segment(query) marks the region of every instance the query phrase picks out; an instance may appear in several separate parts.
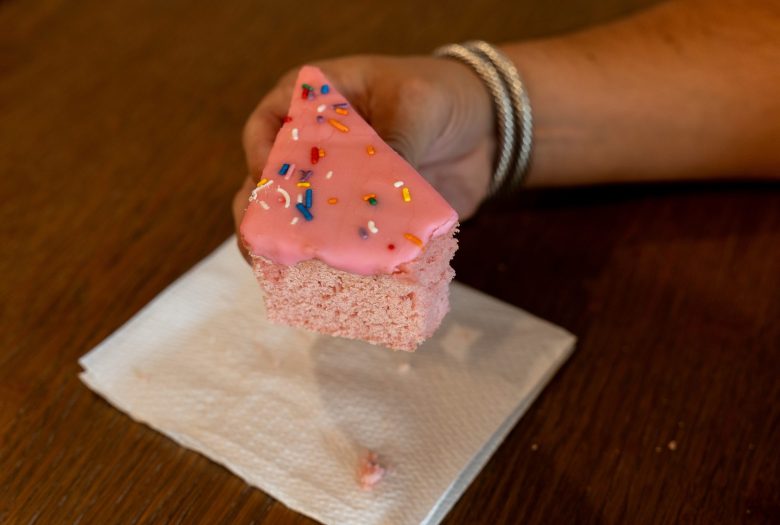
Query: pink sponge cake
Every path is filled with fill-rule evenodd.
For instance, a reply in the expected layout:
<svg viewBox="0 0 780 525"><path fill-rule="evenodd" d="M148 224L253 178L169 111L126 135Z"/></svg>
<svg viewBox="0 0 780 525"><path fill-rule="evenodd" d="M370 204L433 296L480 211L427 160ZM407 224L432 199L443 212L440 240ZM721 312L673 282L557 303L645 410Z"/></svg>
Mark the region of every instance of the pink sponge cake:
<svg viewBox="0 0 780 525"><path fill-rule="evenodd" d="M287 117L275 140L260 181L252 194L239 232L252 258L255 273L263 291L268 315L272 321L403 350L413 350L434 332L449 309L448 286L455 273L448 263L456 250L457 213L434 189L367 124L317 68L306 66L300 70Z"/></svg>

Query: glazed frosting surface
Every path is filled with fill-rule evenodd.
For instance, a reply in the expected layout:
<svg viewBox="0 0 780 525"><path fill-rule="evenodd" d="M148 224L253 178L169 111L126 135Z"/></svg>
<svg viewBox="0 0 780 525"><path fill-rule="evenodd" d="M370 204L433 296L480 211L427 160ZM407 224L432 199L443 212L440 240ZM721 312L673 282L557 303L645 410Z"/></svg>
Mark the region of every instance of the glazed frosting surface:
<svg viewBox="0 0 780 525"><path fill-rule="evenodd" d="M364 275L393 273L402 265L416 258L432 237L448 233L457 221L457 214L438 192L397 153L387 145L317 68L305 65L300 71L292 96L288 114L276 138L260 181L250 197L248 207L240 228L244 241L252 255L264 257L278 264L291 265L310 259L319 259L333 268Z"/></svg>

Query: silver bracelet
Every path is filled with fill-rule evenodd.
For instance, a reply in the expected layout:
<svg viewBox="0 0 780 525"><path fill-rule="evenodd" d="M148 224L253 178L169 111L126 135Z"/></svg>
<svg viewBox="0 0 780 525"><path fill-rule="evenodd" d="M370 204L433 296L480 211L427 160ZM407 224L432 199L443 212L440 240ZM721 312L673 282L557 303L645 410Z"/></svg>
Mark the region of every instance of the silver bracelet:
<svg viewBox="0 0 780 525"><path fill-rule="evenodd" d="M503 191L510 193L520 186L530 165L533 133L533 121L530 103L521 78L515 66L506 56L493 46L483 41L471 41L462 45L452 44L437 49L433 55L456 58L470 66L486 84L493 97L496 110L498 127L498 152L496 166L491 185L491 196ZM490 84L497 75L504 89L497 89ZM505 114L507 102L509 106L509 115Z"/></svg>

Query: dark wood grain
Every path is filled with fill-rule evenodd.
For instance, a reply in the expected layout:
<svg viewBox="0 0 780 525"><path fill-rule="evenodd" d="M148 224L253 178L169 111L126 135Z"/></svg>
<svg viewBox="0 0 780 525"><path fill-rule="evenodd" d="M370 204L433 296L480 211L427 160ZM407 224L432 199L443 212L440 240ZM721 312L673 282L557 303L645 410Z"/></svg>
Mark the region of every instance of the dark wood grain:
<svg viewBox="0 0 780 525"><path fill-rule="evenodd" d="M349 6L324 2L199 2L9 0L0 4L0 314L0 523L311 523L204 458L183 449L109 406L79 383L77 357L102 340L231 233L230 198L245 173L239 138L244 117L279 74L298 63L328 56L360 52L422 53L441 43L479 36L496 41L548 34L607 19L649 3L640 0L528 2L362 2ZM463 227L456 267L460 280L567 327L581 338L578 349L448 516L446 523L780 523L780 192L772 185L699 186L527 192L514 207L489 208Z"/></svg>

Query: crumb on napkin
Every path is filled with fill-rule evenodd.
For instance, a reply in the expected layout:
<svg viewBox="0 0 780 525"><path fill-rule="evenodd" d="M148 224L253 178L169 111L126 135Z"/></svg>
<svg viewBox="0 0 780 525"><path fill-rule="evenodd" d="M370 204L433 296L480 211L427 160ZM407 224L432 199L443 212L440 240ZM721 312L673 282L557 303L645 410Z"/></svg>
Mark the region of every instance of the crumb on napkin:
<svg viewBox="0 0 780 525"><path fill-rule="evenodd" d="M376 453L372 452L369 452L362 456L358 469L358 478L361 489L367 491L371 491L381 480L385 476L386 468L380 464Z"/></svg>

